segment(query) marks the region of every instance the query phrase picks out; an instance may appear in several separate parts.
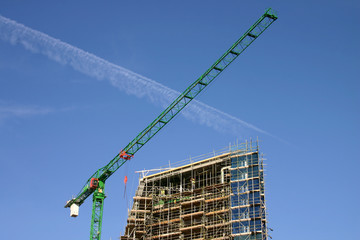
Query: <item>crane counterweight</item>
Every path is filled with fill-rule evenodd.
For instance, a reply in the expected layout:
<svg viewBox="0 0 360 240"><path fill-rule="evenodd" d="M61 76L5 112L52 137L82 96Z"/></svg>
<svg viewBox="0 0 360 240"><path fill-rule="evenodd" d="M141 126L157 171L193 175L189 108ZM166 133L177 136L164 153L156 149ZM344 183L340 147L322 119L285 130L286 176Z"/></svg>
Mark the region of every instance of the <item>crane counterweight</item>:
<svg viewBox="0 0 360 240"><path fill-rule="evenodd" d="M73 217L77 217L79 214L79 205L78 205L74 203L74 205L73 203L70 207L70 216Z"/></svg>

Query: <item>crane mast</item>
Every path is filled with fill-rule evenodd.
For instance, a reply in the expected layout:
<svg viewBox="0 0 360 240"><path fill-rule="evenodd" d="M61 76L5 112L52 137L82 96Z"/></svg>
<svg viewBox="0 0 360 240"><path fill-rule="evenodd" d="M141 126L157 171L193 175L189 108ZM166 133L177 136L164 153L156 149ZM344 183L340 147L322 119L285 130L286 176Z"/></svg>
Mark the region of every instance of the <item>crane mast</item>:
<svg viewBox="0 0 360 240"><path fill-rule="evenodd" d="M101 236L101 232L103 204L105 198L104 189L106 180L121 167L124 163L132 158L137 151L141 148L182 110L187 105L224 70L256 39L278 18L270 7L265 12L223 55L203 74L182 93L148 126L141 132L126 146L106 165L93 173L83 186L80 192L73 198L66 203L65 207L75 208L75 213L71 213L71 216L77 216L78 207L93 193L93 204L90 240L100 240Z"/></svg>

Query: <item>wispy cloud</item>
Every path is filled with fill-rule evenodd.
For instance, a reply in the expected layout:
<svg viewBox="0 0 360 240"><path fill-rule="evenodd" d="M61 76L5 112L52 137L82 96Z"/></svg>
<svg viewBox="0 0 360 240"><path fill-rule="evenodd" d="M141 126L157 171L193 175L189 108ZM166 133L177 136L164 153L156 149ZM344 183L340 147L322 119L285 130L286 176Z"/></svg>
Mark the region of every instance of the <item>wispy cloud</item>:
<svg viewBox="0 0 360 240"><path fill-rule="evenodd" d="M10 117L23 117L37 115L43 115L48 114L54 112L54 109L41 107L37 106L23 106L5 102L4 101L0 101L0 119L2 119Z"/></svg>
<svg viewBox="0 0 360 240"><path fill-rule="evenodd" d="M120 66L116 65L101 58L46 34L30 28L16 22L0 15L0 39L15 45L20 45L31 52L45 55L50 59L62 64L71 66L74 69L82 73L100 80L107 80L112 85L122 91L140 98L145 98L149 100L153 103L165 107L169 105L180 93L144 76L140 75ZM271 135L265 131L236 117L232 116L217 109L195 100L185 109L181 112L185 118L209 127L221 132L231 132L238 136L244 133L244 129L250 129L264 134ZM27 110L16 109L11 110L7 109L14 114L26 114ZM30 112L46 112L46 109L35 109L28 110Z"/></svg>
<svg viewBox="0 0 360 240"><path fill-rule="evenodd" d="M20 104L7 101L3 100L0 99L0 122L5 119L12 118L12 117L23 118L41 115L45 115L62 112L66 112L76 110L79 108L75 106L66 107L52 108L35 105L24 104ZM84 106L80 108L87 108L87 106Z"/></svg>
<svg viewBox="0 0 360 240"><path fill-rule="evenodd" d="M38 107L36 106L13 106L9 107L9 106L6 107L0 106L0 116L10 115L17 116L40 115L38 114L47 114L54 111L51 109Z"/></svg>

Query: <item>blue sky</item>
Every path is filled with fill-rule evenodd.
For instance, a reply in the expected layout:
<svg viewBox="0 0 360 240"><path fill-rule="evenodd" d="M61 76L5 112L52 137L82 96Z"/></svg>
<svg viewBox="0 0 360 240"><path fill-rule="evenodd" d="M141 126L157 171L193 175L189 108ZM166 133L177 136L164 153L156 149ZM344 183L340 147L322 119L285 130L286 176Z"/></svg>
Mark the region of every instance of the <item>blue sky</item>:
<svg viewBox="0 0 360 240"><path fill-rule="evenodd" d="M221 118L207 118L208 125L197 115L190 119L179 115L145 146L137 154L134 158L107 181L102 239L116 239L124 228L128 203L124 196L123 176L128 175L127 197L129 201L137 185L136 170L150 169L223 148L232 142L259 137L261 149L266 158L266 183L269 226L274 229L273 239L355 239L359 221L360 208L357 203L360 196L358 184L360 161L358 154L360 133L359 122L360 87L359 80L360 54L359 3L355 1L259 1L248 3L241 1L185 1L179 2L159 1L89 1L14 1L0 0L0 16L18 23L89 53L110 63L122 67L177 91L182 91L199 76L263 14L266 7L273 7L280 18L236 60L198 99L209 106L255 126L268 134L230 120L227 128L216 127ZM96 76L97 68L79 69L76 61L71 63L55 58L68 52L58 52L52 55L30 38L17 42L5 37L10 29L0 28L0 173L4 180L0 203L4 208L2 212L3 239L79 239L88 237L91 217L91 198L81 206L79 218L70 219L68 209L63 208L66 201L79 191L82 185L94 171L107 163L162 111L161 99L150 100L147 95L141 96L144 89L132 86L136 91L125 91L119 82L112 82L106 77Z"/></svg>

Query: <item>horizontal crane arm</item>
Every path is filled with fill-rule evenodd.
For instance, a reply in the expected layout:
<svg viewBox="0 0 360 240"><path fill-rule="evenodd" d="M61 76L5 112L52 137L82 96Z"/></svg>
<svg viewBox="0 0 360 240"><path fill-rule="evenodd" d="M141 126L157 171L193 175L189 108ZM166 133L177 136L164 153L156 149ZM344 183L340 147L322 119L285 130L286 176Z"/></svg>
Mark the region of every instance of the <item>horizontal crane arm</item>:
<svg viewBox="0 0 360 240"><path fill-rule="evenodd" d="M97 178L101 181L105 182L109 177L127 161L158 132L168 123L188 104L207 86L232 62L257 38L278 18L270 7L247 31L244 35L233 44L211 67L192 84L178 97L148 126L137 136L117 155L105 166L97 170L87 181L78 195L74 198L68 201L65 207L69 207L74 203L81 205L84 201L93 191L89 187L90 180L93 178Z"/></svg>

